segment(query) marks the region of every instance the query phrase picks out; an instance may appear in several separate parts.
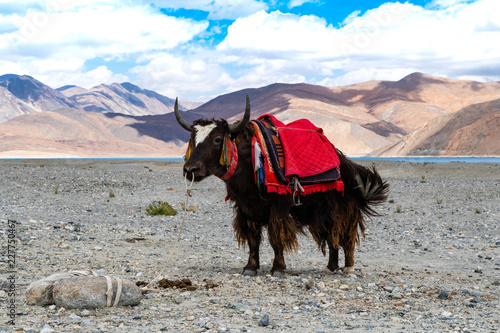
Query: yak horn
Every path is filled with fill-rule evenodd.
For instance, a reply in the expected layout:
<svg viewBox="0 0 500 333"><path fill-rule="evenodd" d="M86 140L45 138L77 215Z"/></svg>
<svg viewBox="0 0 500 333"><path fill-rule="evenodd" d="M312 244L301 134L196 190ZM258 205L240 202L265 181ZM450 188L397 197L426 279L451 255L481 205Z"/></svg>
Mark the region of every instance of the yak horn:
<svg viewBox="0 0 500 333"><path fill-rule="evenodd" d="M248 123L250 119L250 103L248 93L246 96L246 106L244 115L242 120L235 124L230 124L229 127L230 133L235 133L241 131Z"/></svg>
<svg viewBox="0 0 500 333"><path fill-rule="evenodd" d="M181 126L188 131L192 132L192 126L190 123L183 119L180 113L178 106L178 98L176 98L174 107L174 111L176 119Z"/></svg>

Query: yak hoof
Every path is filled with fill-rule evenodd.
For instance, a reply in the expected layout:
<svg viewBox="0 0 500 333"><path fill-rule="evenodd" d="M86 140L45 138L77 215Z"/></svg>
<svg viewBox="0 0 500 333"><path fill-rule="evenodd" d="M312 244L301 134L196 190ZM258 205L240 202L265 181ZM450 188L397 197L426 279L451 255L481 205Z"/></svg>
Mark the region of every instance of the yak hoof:
<svg viewBox="0 0 500 333"><path fill-rule="evenodd" d="M257 276L257 270L244 269L243 271L243 275L246 276Z"/></svg>
<svg viewBox="0 0 500 333"><path fill-rule="evenodd" d="M283 271L277 271L279 270L272 272L272 276L276 278L284 278L285 276L285 272Z"/></svg>
<svg viewBox="0 0 500 333"><path fill-rule="evenodd" d="M324 271L328 270L331 273L337 272L340 268L339 266L333 267L327 266L327 270L326 268Z"/></svg>
<svg viewBox="0 0 500 333"><path fill-rule="evenodd" d="M334 274L338 272L338 269L332 270L329 268L325 268L321 270L321 273L328 275L330 275Z"/></svg>
<svg viewBox="0 0 500 333"><path fill-rule="evenodd" d="M349 266L351 267L344 267L343 272L346 274L350 274L355 275L355 270L353 266Z"/></svg>

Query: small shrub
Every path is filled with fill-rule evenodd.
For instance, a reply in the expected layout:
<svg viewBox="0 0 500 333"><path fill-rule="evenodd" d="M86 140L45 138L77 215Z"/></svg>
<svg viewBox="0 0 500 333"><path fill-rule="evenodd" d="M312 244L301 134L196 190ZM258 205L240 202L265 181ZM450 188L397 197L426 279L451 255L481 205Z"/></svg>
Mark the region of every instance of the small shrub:
<svg viewBox="0 0 500 333"><path fill-rule="evenodd" d="M115 192L112 190L109 191L109 196L110 198L114 198L115 196Z"/></svg>
<svg viewBox="0 0 500 333"><path fill-rule="evenodd" d="M478 208L476 208L475 211L476 214L480 214L481 212L482 211Z"/></svg>
<svg viewBox="0 0 500 333"><path fill-rule="evenodd" d="M440 196L436 196L436 202L437 204L441 204L444 199L444 197Z"/></svg>
<svg viewBox="0 0 500 333"><path fill-rule="evenodd" d="M425 175L421 175L421 178L420 183L426 183L425 179Z"/></svg>
<svg viewBox="0 0 500 333"><path fill-rule="evenodd" d="M58 194L59 185L55 186L53 186L54 190L54 194Z"/></svg>
<svg viewBox="0 0 500 333"><path fill-rule="evenodd" d="M390 203L394 203L394 199L391 199L387 201Z"/></svg>
<svg viewBox="0 0 500 333"><path fill-rule="evenodd" d="M147 215L159 215L174 216L178 213L177 212L169 203L161 201L160 201L153 204L150 204L146 210Z"/></svg>
<svg viewBox="0 0 500 333"><path fill-rule="evenodd" d="M396 213L401 213L402 211L401 207L402 206L398 205L396 207Z"/></svg>

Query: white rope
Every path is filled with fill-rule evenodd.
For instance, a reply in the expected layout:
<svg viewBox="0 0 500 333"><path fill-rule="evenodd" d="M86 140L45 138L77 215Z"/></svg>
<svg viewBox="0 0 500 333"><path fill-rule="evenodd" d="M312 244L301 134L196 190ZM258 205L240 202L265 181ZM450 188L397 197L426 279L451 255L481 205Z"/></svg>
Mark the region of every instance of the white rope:
<svg viewBox="0 0 500 333"><path fill-rule="evenodd" d="M68 273L77 276L86 276L105 277L107 284L107 292L105 293L107 298L107 307L113 307L117 306L121 296L122 290L122 280L118 277L114 277L117 282L117 289L115 297L115 301L112 303L113 294L112 277L107 275L99 274L93 270L73 270Z"/></svg>
<svg viewBox="0 0 500 333"><path fill-rule="evenodd" d="M171 253L166 262L164 267L161 271L161 272L157 274L155 278L146 285L143 289L144 290L148 290L150 285L157 281L162 275L165 270L172 259L176 249L179 242L183 227L185 220L186 215L188 208L188 204L189 198L191 195L191 189L194 183L194 175L192 172L192 178L190 183L188 186L187 174L185 175L184 180L186 188L186 198L184 206L184 212L183 217L179 231L178 236Z"/></svg>

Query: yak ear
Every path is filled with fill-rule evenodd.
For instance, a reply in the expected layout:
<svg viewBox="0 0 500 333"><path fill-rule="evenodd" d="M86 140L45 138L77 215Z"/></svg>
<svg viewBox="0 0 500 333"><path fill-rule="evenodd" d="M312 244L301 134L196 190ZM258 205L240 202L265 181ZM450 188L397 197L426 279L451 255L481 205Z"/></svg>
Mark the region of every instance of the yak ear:
<svg viewBox="0 0 500 333"><path fill-rule="evenodd" d="M250 107L250 102L248 94L246 96L246 106L244 115L242 120L235 124L230 124L229 127L230 133L236 133L242 130L248 123L250 119L251 108Z"/></svg>
<svg viewBox="0 0 500 333"><path fill-rule="evenodd" d="M174 106L174 111L176 119L181 126L188 131L191 132L192 130L193 129L191 124L182 118L178 106L178 98L176 98Z"/></svg>

